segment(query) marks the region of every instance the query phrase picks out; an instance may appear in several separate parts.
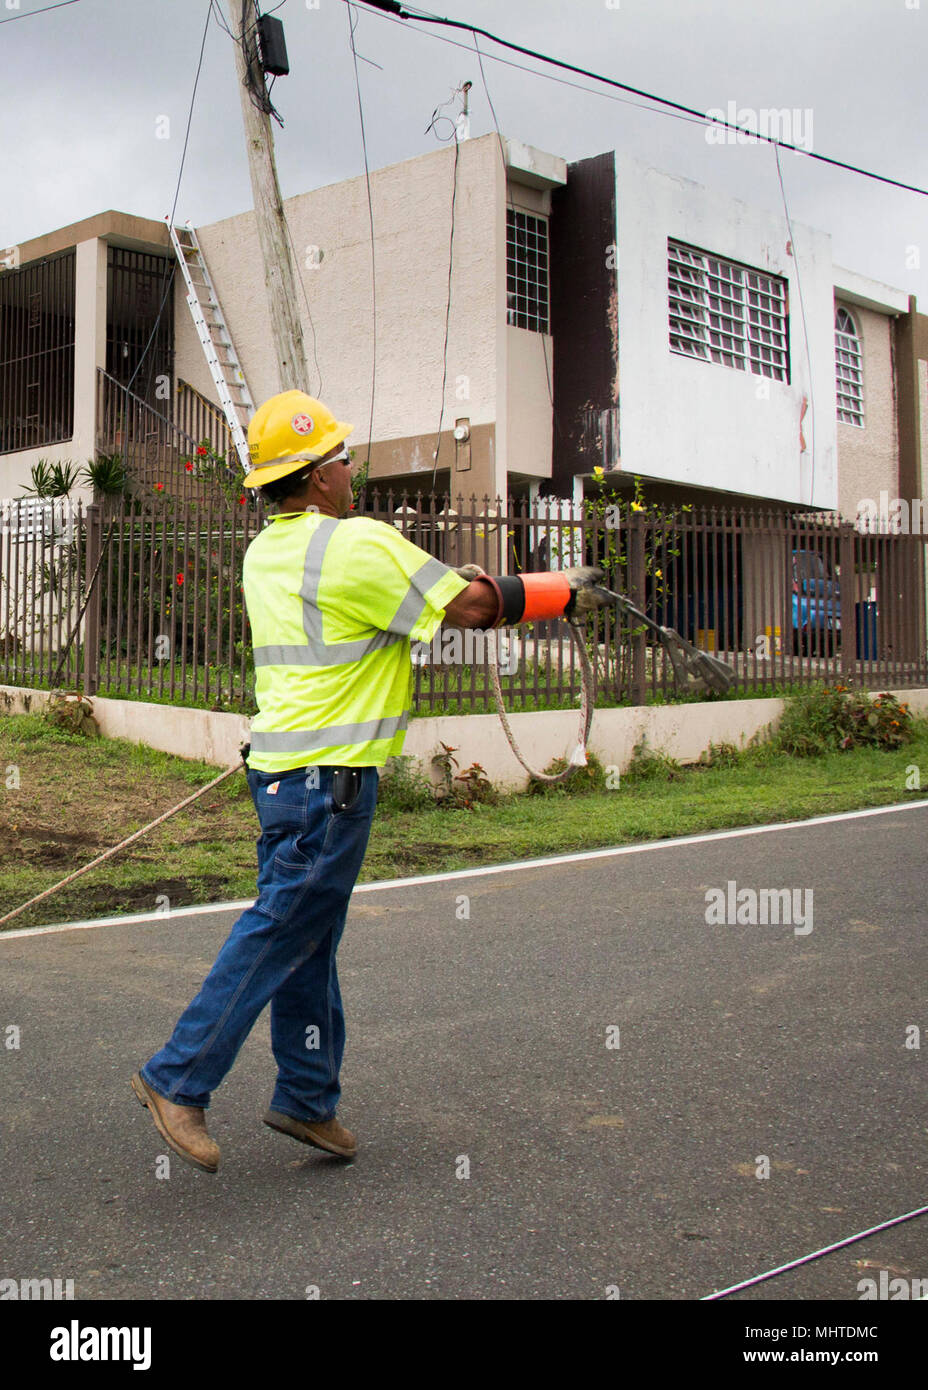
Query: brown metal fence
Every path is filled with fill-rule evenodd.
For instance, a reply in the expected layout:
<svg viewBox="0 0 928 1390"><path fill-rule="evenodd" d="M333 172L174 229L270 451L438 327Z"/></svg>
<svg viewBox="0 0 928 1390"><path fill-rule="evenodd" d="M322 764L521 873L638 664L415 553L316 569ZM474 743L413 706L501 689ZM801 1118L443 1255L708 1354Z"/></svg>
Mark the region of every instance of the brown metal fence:
<svg viewBox="0 0 928 1390"><path fill-rule="evenodd" d="M604 566L608 587L625 593L660 622L732 664L740 692L773 693L821 680L877 689L926 685L925 536L858 532L852 524L827 517L732 509L645 512L634 505L590 505L582 516L570 502L504 503L368 491L358 511L393 524L424 550L451 565L475 561L490 573L531 571L589 562ZM126 500L89 506L26 500L5 504L0 523L0 682L13 685L82 687L87 693L252 712L253 672L241 577L244 551L265 522L262 507L250 494L243 502L211 491L210 495ZM660 646L604 609L586 625L601 704L674 699L673 674ZM580 670L563 622L512 630L500 658L510 708L569 707L580 694ZM414 653L415 708L422 713L482 712L492 708L485 635L443 629L430 646Z"/></svg>

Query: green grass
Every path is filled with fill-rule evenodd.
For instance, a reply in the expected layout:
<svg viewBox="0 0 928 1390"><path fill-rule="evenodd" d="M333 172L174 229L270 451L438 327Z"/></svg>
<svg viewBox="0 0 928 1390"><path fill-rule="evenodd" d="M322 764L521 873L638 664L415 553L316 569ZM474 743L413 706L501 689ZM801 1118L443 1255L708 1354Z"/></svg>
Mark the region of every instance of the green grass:
<svg viewBox="0 0 928 1390"><path fill-rule="evenodd" d="M883 805L922 797L909 771L915 765L928 779L928 721L916 720L914 742L895 752L866 749L807 759L792 758L762 747L740 755L731 766L644 769L650 776L623 776L614 790L503 796L496 806L478 805L469 810L429 805L402 811L386 780L361 880L421 874ZM89 740L52 729L39 716L0 716L0 915L67 875L215 777L218 769L116 740ZM254 897L257 821L241 771L188 810L8 925L22 927L126 912L155 911L162 906Z"/></svg>

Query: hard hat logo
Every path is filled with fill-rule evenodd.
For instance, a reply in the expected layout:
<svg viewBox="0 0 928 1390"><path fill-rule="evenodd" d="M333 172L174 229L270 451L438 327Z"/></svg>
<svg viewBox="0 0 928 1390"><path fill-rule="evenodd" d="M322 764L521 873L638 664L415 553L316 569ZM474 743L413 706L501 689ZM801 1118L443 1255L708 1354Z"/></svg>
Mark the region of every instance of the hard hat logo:
<svg viewBox="0 0 928 1390"><path fill-rule="evenodd" d="M301 467L305 468L306 461L321 458L342 443L354 426L338 421L325 404L303 392L293 390L273 396L259 407L248 426L248 442L252 468L243 481L246 487L260 487Z"/></svg>

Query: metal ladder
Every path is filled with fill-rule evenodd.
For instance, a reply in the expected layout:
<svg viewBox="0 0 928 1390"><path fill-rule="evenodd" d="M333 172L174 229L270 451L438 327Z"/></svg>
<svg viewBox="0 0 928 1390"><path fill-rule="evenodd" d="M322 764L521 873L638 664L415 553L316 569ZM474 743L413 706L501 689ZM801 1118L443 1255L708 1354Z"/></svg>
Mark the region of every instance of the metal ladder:
<svg viewBox="0 0 928 1390"><path fill-rule="evenodd" d="M195 233L189 222L180 229L168 223L170 238L182 272L187 290L187 302L242 466L247 473L251 468L245 429L255 407L213 284Z"/></svg>

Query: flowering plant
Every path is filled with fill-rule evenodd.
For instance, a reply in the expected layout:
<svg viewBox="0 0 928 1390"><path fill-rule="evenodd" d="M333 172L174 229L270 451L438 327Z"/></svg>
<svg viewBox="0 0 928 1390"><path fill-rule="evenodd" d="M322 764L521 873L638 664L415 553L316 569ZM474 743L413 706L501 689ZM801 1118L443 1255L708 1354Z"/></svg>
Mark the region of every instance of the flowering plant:
<svg viewBox="0 0 928 1390"><path fill-rule="evenodd" d="M230 505L248 506L249 498L242 488L241 468L234 450L232 461L216 450L209 439L203 439L191 457L182 460L184 470L198 480L216 488Z"/></svg>

